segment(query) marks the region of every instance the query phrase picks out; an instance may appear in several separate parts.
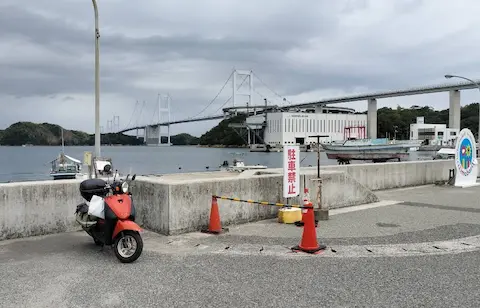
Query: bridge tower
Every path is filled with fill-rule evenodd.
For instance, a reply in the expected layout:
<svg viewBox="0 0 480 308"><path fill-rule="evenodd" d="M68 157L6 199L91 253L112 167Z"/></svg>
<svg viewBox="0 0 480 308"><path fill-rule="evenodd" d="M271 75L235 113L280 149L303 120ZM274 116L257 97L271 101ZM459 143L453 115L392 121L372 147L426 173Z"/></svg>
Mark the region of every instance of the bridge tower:
<svg viewBox="0 0 480 308"><path fill-rule="evenodd" d="M234 69L233 73L232 84L232 104L234 108L236 103L237 103L241 106L246 103L247 108L247 115L249 111L249 106L254 106L253 99L253 90L254 92L253 83L253 70L240 70ZM247 141L250 146L251 143L251 131L250 126L246 125L248 139ZM245 87L244 85L248 78L248 84ZM255 133L253 137L255 140ZM242 81L239 83L239 79ZM246 102L244 101L246 96ZM237 112L234 113L237 114Z"/></svg>
<svg viewBox="0 0 480 308"><path fill-rule="evenodd" d="M171 116L170 111L171 103L171 99L170 95L164 95L158 94L157 99L157 104L155 110L154 115L157 115L156 120L154 116L153 123L145 127L145 143L150 146L171 146L170 135L170 126Z"/></svg>
<svg viewBox="0 0 480 308"><path fill-rule="evenodd" d="M253 72L250 70L238 70L236 68L233 72L232 85L232 102L234 108L236 103L240 103L242 106L244 102L242 97L249 97L245 104L248 106L253 106ZM248 84L246 87L242 88L243 85L248 78ZM238 79L243 79L239 85L238 83Z"/></svg>

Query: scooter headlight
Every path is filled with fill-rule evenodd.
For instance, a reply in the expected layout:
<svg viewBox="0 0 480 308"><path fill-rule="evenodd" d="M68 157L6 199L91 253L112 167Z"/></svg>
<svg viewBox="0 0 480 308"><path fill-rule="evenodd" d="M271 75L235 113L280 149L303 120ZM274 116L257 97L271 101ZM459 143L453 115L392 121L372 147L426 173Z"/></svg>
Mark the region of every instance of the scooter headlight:
<svg viewBox="0 0 480 308"><path fill-rule="evenodd" d="M127 182L123 182L121 186L123 193L127 193L129 188L129 186Z"/></svg>

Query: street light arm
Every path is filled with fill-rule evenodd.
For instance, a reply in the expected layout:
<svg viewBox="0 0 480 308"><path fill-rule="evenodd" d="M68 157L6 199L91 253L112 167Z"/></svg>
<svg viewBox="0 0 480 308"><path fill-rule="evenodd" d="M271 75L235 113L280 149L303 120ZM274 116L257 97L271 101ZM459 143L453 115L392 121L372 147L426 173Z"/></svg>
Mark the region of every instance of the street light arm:
<svg viewBox="0 0 480 308"><path fill-rule="evenodd" d="M469 78L461 76L455 75L445 75L446 78L457 78L466 80L476 85L479 90L480 90L480 84L473 80Z"/></svg>

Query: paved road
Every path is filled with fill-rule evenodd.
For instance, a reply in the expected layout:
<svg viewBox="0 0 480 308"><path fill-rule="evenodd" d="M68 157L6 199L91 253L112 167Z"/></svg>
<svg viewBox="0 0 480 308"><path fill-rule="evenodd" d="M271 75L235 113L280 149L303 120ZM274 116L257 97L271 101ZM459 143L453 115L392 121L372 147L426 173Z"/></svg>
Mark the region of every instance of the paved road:
<svg viewBox="0 0 480 308"><path fill-rule="evenodd" d="M145 252L135 264L120 264L109 249L99 250L89 237L80 232L0 242L0 307L444 307L480 307L480 224L480 188L452 189L441 187L424 187L378 193L382 199L399 201L395 204L335 215L317 229L319 241L328 245L328 252L315 256L291 253L288 248L299 243L302 228L284 225L269 221L230 227L230 232L219 237L196 233L172 237L161 236L150 232L145 233Z"/></svg>

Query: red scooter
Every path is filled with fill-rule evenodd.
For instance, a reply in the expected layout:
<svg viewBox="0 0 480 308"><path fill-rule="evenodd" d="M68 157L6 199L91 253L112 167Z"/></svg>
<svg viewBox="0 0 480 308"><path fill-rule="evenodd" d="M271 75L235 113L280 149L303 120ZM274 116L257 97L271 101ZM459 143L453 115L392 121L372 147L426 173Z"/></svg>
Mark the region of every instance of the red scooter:
<svg viewBox="0 0 480 308"><path fill-rule="evenodd" d="M82 227L93 239L96 244L103 247L105 245L113 245L114 251L117 258L123 263L131 263L138 259L142 252L143 248L143 241L140 233L142 230L139 225L135 222L135 209L129 188L129 183L135 179L136 174L129 180L127 175L126 179L115 181L116 173L111 184L99 178L88 179L80 183L80 192L82 196L87 202L81 204L77 206L76 215L76 220ZM110 165L106 165L104 169L105 173L110 172Z"/></svg>

